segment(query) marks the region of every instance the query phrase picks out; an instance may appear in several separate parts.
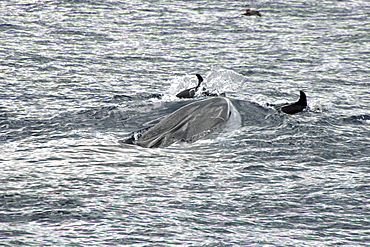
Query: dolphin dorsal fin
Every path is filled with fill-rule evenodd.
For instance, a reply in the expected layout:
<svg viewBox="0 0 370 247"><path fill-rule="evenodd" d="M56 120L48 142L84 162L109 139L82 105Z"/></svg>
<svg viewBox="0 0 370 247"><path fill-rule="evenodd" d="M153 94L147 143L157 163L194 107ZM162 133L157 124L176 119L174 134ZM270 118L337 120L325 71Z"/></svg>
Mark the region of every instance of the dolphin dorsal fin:
<svg viewBox="0 0 370 247"><path fill-rule="evenodd" d="M196 75L198 79L198 85L194 88L198 89L200 86L201 82L203 82L203 79L201 75L200 74L196 74Z"/></svg>
<svg viewBox="0 0 370 247"><path fill-rule="evenodd" d="M300 91L300 97L297 103L298 104L303 106L307 106L307 99L306 94L302 91Z"/></svg>
<svg viewBox="0 0 370 247"><path fill-rule="evenodd" d="M302 111L307 107L307 103L306 94L302 91L300 91L300 97L298 101L294 103L283 106L279 109L283 112L289 114L294 114Z"/></svg>

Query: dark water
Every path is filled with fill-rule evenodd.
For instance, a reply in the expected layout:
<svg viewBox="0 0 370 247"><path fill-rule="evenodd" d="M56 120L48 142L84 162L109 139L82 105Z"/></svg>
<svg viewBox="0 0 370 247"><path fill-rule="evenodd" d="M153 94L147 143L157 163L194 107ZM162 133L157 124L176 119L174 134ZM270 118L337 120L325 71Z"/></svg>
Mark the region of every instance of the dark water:
<svg viewBox="0 0 370 247"><path fill-rule="evenodd" d="M42 1L19 1L0 1L0 103L1 172L0 177L0 245L69 246L123 245L150 246L367 246L370 242L370 86L369 75L370 5L368 1L258 1L247 3L236 1ZM177 144L161 149L149 149L118 143L133 131L150 126L161 118L189 102L172 97L178 92L196 84L196 72L204 76L204 87L215 93L225 92L241 113L242 126L192 144ZM300 89L307 93L310 110L293 116L282 115L267 107L267 103L296 102ZM241 15L245 8L258 9L263 17Z"/></svg>

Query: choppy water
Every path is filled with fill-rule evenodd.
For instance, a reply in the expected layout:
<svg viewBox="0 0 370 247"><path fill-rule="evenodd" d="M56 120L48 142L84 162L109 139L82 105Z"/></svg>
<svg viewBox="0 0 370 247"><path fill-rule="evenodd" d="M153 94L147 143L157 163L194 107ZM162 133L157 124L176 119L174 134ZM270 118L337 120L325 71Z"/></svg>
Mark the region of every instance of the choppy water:
<svg viewBox="0 0 370 247"><path fill-rule="evenodd" d="M0 245L69 246L112 245L159 246L185 245L196 246L363 246L370 244L370 86L369 75L370 5L368 1L256 1L248 4L236 1L26 1L1 1L0 32L0 122L1 162L0 185ZM161 149L147 149L135 146L120 145L118 141L125 138L133 131L144 128L188 102L172 97L181 90L197 83L195 73L201 73L205 79L204 86L215 92L225 92L239 110L243 121L242 127L192 144L177 144ZM266 107L267 103L294 102L298 97L300 89L307 93L310 111L291 116L278 114ZM247 7L260 10L262 17L240 15Z"/></svg>

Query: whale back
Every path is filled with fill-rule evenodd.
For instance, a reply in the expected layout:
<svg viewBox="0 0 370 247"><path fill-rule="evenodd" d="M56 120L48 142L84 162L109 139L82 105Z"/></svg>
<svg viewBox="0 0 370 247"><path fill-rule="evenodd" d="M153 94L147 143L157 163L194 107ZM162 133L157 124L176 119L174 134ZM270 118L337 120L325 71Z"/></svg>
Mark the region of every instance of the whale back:
<svg viewBox="0 0 370 247"><path fill-rule="evenodd" d="M231 103L228 99L220 97L215 97L191 103L177 110L166 117L141 135L136 144L145 147L165 147L179 141L188 142L193 142L211 133L221 129L225 126L230 116L230 105Z"/></svg>

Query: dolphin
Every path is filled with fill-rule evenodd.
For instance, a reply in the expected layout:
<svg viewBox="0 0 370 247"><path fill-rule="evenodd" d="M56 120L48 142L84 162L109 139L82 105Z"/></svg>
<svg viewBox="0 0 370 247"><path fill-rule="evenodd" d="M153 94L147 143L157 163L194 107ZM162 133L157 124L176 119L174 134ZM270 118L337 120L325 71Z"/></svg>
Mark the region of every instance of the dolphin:
<svg viewBox="0 0 370 247"><path fill-rule="evenodd" d="M167 116L150 128L137 132L133 136L122 142L128 144L134 144L148 148L153 148L166 147L177 142L185 142L192 143L214 132L219 131L226 127L227 123L233 111L236 116L238 114L236 110L229 99L222 97L213 97L202 100L193 102L182 107Z"/></svg>
<svg viewBox="0 0 370 247"><path fill-rule="evenodd" d="M283 106L278 109L287 114L294 114L302 111L307 108L307 101L306 94L302 91L300 91L300 97L298 101L294 103L286 105Z"/></svg>
<svg viewBox="0 0 370 247"><path fill-rule="evenodd" d="M176 97L181 98L194 98L195 94L199 88L201 83L202 81L203 83L203 79L201 75L200 74L196 74L196 75L198 79L198 83L196 87L190 88L183 91L182 91L176 95Z"/></svg>

